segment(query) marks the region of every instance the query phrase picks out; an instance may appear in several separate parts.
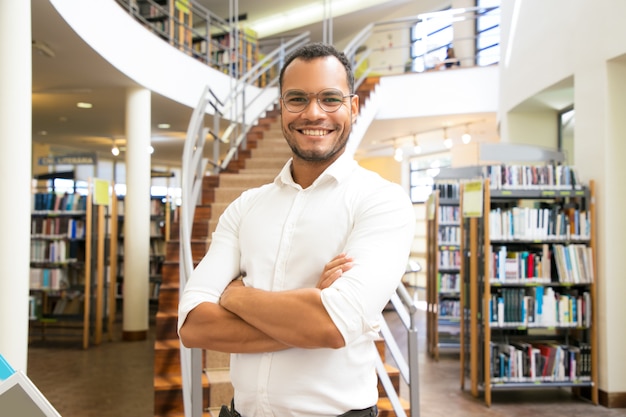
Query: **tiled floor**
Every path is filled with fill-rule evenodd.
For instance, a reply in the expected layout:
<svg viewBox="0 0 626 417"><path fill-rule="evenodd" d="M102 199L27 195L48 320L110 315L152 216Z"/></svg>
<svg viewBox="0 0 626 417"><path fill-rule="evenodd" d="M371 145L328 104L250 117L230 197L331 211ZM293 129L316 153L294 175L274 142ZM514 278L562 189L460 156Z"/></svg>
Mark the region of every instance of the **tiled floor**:
<svg viewBox="0 0 626 417"><path fill-rule="evenodd" d="M72 345L34 342L29 349L28 375L63 417L149 417L153 415L153 332L151 331L147 340L138 342L122 342L116 333L113 342L106 342L83 351L76 342ZM437 363L424 354L424 312L419 312L420 342L419 368L420 376L420 417L548 417L583 417L592 416L607 417L626 416L626 409L609 409L574 398L568 390L532 390L524 392L508 391L493 393L493 405L488 409L480 398L476 399L467 392L460 389L460 376L458 356L454 354L442 355ZM402 334L395 313L385 313L389 316L390 326L395 334ZM403 397L408 398L405 386Z"/></svg>

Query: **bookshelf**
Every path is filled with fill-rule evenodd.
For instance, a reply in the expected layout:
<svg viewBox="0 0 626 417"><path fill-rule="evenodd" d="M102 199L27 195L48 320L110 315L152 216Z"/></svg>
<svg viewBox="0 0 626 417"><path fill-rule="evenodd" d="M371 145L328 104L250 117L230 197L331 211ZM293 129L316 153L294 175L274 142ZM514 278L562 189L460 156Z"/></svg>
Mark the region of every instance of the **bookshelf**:
<svg viewBox="0 0 626 417"><path fill-rule="evenodd" d="M461 299L464 315L461 327L461 389L469 379L471 392L475 397L483 390L485 403L490 407L493 393L500 390L523 389L572 388L573 392L590 398L594 404L598 404L598 358L596 316L595 223L594 183L580 185L570 167L548 164L541 166L501 165L484 167L484 179L464 183L461 188L461 216L463 261Z"/></svg>
<svg viewBox="0 0 626 417"><path fill-rule="evenodd" d="M241 29L235 29L228 33L214 34L209 38L214 47L211 63L214 67L224 72L229 72L229 65L234 77L239 77L251 70L258 60L258 43L256 33L250 29L245 28ZM206 47L199 43L196 47L202 50ZM208 40L202 40L198 42L205 42ZM233 44L231 48L231 40ZM235 48L234 52L232 48Z"/></svg>
<svg viewBox="0 0 626 417"><path fill-rule="evenodd" d="M165 257L165 245L169 231L171 219L170 200L167 196L152 196L150 206L150 263L149 268L150 272L149 276L150 284L150 302L154 304L158 303L159 290L162 280L162 268ZM117 236L116 243L115 259L116 265L115 271L116 281L114 293L115 298L119 300L123 297L124 271L124 246L123 242L124 238L123 234L124 214L124 200L123 196L116 196L115 200L116 206L116 211L117 227L118 233L113 236Z"/></svg>
<svg viewBox="0 0 626 417"><path fill-rule="evenodd" d="M31 242L30 279L30 324L31 342L37 336L44 340L51 339L80 339L85 350L91 343L100 344L104 330L112 328L107 324L108 314L105 291L107 286L104 263L106 244L104 240L104 212L107 208L94 202L94 188L90 180L84 192L72 191L59 192L53 190L54 178L64 178L51 175L44 179L52 181L51 186L46 185L35 190L32 201L31 214Z"/></svg>
<svg viewBox="0 0 626 417"><path fill-rule="evenodd" d="M429 355L438 361L440 349L447 349L457 350L460 346L460 272L461 268L459 198L459 182L455 180L439 181L434 184L434 190L428 201L427 246L428 267L427 276L427 344Z"/></svg>

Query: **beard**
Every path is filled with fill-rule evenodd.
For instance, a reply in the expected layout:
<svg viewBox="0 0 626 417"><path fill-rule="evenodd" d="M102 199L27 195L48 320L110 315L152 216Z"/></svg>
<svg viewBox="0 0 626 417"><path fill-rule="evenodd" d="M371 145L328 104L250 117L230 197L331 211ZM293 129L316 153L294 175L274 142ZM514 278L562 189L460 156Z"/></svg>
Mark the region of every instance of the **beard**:
<svg viewBox="0 0 626 417"><path fill-rule="evenodd" d="M292 133L295 129L283 125L282 128L283 134L295 157L304 161L321 163L335 160L345 149L351 132L351 127L349 124L347 129L343 130L336 140L323 148L304 149L299 146L297 141Z"/></svg>

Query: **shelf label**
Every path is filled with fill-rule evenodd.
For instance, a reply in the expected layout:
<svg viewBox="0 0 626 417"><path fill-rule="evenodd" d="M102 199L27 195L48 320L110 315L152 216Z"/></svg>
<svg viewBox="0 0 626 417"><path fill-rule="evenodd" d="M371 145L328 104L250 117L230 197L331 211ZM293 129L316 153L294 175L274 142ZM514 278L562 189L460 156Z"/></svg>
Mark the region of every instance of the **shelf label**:
<svg viewBox="0 0 626 417"><path fill-rule="evenodd" d="M483 217L483 181L473 181L465 184L463 191L463 216L468 218L471 217Z"/></svg>
<svg viewBox="0 0 626 417"><path fill-rule="evenodd" d="M99 205L109 205L109 181L95 178L94 181L94 204Z"/></svg>

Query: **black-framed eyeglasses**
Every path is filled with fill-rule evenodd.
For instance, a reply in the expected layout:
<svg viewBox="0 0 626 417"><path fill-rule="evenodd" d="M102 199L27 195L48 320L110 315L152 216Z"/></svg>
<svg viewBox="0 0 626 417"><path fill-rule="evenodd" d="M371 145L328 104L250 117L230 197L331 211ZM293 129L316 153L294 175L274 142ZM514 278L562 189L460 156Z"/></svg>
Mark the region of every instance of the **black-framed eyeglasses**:
<svg viewBox="0 0 626 417"><path fill-rule="evenodd" d="M288 111L294 113L298 113L304 111L309 105L311 100L310 96L315 96L317 102L321 109L328 113L336 112L341 106L346 98L354 96L356 94L350 94L344 95L343 92L337 89L329 88L316 93L310 93L300 90L287 90L281 97L283 104Z"/></svg>

